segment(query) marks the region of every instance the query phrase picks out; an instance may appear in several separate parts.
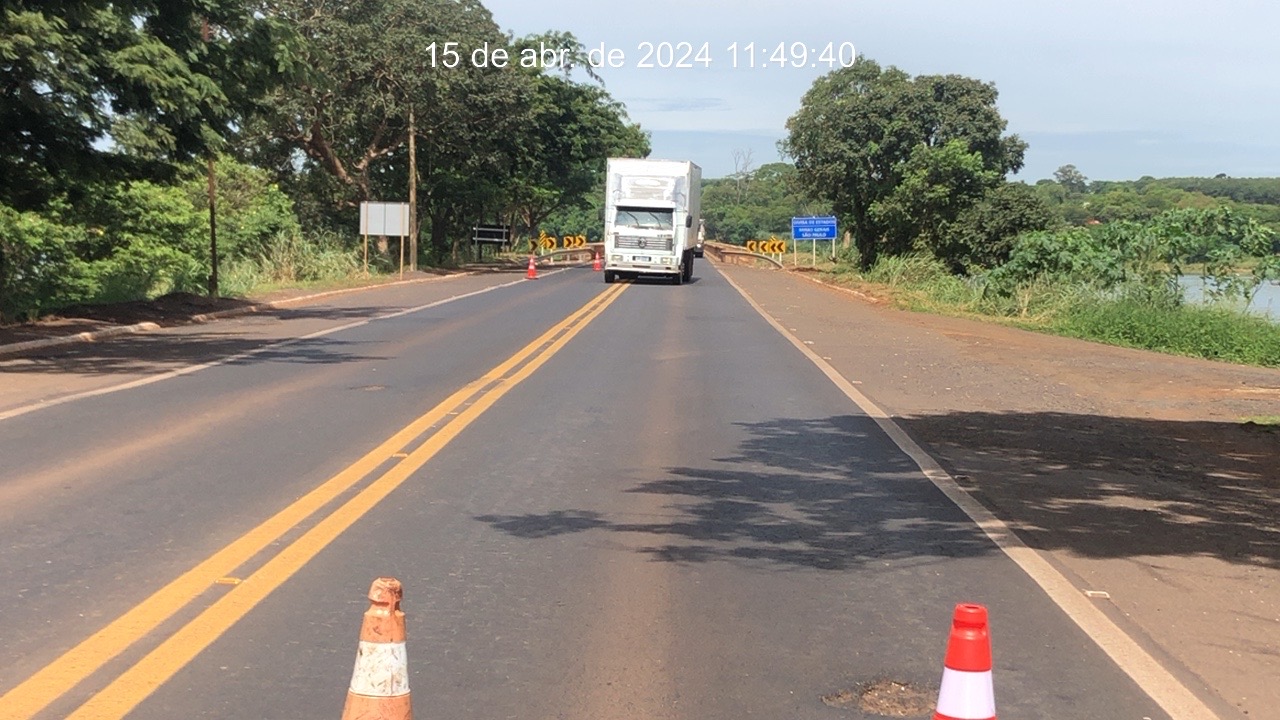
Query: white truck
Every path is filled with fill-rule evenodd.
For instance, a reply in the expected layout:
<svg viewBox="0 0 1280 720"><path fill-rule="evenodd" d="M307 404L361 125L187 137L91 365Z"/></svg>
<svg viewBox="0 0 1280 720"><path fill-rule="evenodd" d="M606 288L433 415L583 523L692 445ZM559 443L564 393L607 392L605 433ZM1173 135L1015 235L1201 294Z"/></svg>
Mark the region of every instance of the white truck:
<svg viewBox="0 0 1280 720"><path fill-rule="evenodd" d="M700 215L701 168L689 161L610 158L607 164L606 194L604 208L604 281L609 284L622 277L658 276L678 285L691 279Z"/></svg>

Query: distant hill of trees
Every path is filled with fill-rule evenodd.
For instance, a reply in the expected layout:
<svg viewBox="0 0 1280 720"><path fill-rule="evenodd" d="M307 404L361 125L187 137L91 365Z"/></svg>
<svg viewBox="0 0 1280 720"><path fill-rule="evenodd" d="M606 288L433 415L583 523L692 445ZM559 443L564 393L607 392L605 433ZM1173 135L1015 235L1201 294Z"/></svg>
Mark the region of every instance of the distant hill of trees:
<svg viewBox="0 0 1280 720"><path fill-rule="evenodd" d="M1222 175L1211 178L1200 177L1168 178L1160 179L1145 177L1133 183L1137 188L1152 185L1169 187L1190 192L1198 192L1211 197L1226 198L1242 203L1273 205L1280 205L1280 178L1233 178Z"/></svg>
<svg viewBox="0 0 1280 720"><path fill-rule="evenodd" d="M1074 165L1066 165L1056 170L1054 178L1039 181L1035 186L1037 192L1067 225L1080 225L1128 220L1147 220L1170 210L1225 207L1280 231L1280 178L1233 178L1222 175L1215 177L1143 178L1132 181L1090 181Z"/></svg>

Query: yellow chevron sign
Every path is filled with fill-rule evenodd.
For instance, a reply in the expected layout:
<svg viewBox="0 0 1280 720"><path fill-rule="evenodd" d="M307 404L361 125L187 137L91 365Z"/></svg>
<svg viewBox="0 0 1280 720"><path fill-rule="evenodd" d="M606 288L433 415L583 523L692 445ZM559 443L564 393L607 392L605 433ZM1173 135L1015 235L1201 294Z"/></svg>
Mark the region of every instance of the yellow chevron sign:
<svg viewBox="0 0 1280 720"><path fill-rule="evenodd" d="M539 248L545 251L552 251L558 248L567 249L584 248L588 243L587 237L583 234L573 235L565 235L561 238L549 235L544 231L540 231L538 238L528 240L530 253Z"/></svg>
<svg viewBox="0 0 1280 720"><path fill-rule="evenodd" d="M751 240L746 243L746 249L750 252L765 254L776 254L785 253L787 244L785 240L780 240L772 236L769 240Z"/></svg>

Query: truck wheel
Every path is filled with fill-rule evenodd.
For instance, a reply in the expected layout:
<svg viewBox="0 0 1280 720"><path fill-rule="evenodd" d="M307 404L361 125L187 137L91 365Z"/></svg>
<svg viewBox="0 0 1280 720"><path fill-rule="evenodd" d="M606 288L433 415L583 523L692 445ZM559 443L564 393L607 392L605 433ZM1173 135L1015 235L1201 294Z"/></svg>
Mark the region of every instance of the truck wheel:
<svg viewBox="0 0 1280 720"><path fill-rule="evenodd" d="M615 275L614 271L606 270L604 273L604 281L606 284L610 284L614 283L615 279Z"/></svg>
<svg viewBox="0 0 1280 720"><path fill-rule="evenodd" d="M684 279L684 271L682 267L679 271L671 276L671 283L678 286L682 284Z"/></svg>
<svg viewBox="0 0 1280 720"><path fill-rule="evenodd" d="M686 251L685 254L686 255L685 262L682 268L682 281L687 282L693 278L693 261L694 259L692 251Z"/></svg>

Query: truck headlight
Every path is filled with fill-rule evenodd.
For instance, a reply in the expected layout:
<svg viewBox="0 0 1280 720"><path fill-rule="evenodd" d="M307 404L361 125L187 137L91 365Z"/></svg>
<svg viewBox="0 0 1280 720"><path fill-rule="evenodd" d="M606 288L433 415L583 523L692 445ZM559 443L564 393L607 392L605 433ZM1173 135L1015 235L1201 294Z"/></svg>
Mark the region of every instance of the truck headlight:
<svg viewBox="0 0 1280 720"><path fill-rule="evenodd" d="M610 258L611 262L622 262L622 258L623 259L621 255L612 255Z"/></svg>

